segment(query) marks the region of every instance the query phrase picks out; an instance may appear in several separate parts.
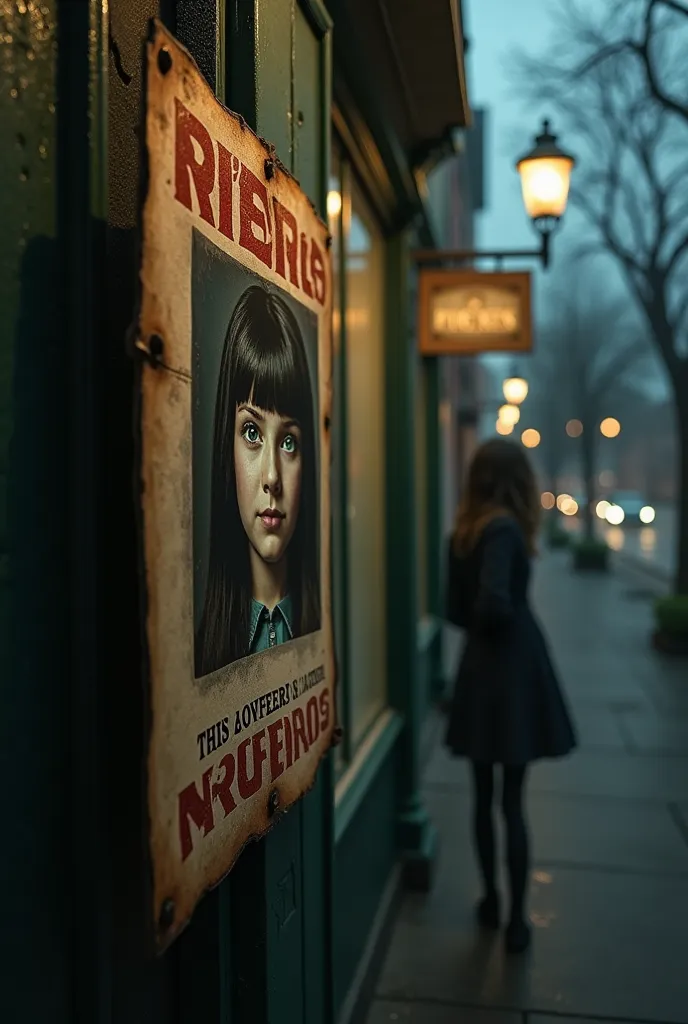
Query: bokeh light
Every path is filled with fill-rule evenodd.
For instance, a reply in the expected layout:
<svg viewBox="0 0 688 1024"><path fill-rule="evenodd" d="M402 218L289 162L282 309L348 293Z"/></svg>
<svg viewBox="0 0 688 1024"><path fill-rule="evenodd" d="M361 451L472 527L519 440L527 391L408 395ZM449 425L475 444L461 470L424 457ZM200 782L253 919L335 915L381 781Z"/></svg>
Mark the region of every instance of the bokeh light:
<svg viewBox="0 0 688 1024"><path fill-rule="evenodd" d="M610 417L603 420L600 425L600 431L605 438L614 438L618 436L621 430L621 426L618 420L612 417Z"/></svg>
<svg viewBox="0 0 688 1024"><path fill-rule="evenodd" d="M581 421L577 419L570 419L566 425L566 432L569 437L576 438L581 436L583 432L583 425Z"/></svg>
<svg viewBox="0 0 688 1024"><path fill-rule="evenodd" d="M556 501L555 496L552 492L547 491L542 493L541 498L541 502L543 509L550 510L554 508Z"/></svg>
<svg viewBox="0 0 688 1024"><path fill-rule="evenodd" d="M500 407L498 415L498 419L503 422L513 426L518 423L520 416L520 409L515 405L507 404Z"/></svg>
<svg viewBox="0 0 688 1024"><path fill-rule="evenodd" d="M575 499L571 497L566 497L559 506L562 513L567 516L573 516L577 514L579 507Z"/></svg>
<svg viewBox="0 0 688 1024"><path fill-rule="evenodd" d="M562 504L568 501L572 500L572 496L567 493L562 493L557 496L556 501L556 505L561 512Z"/></svg>
<svg viewBox="0 0 688 1024"><path fill-rule="evenodd" d="M540 444L541 436L539 432L532 428L528 428L521 434L521 440L524 446L528 448L535 448Z"/></svg>
<svg viewBox="0 0 688 1024"><path fill-rule="evenodd" d="M599 518L604 520L606 518L606 514L611 505L609 501L603 499L598 502L596 506L596 513Z"/></svg>
<svg viewBox="0 0 688 1024"><path fill-rule="evenodd" d="M655 509L648 505L640 509L639 516L640 520L643 524L648 525L654 522L656 516Z"/></svg>
<svg viewBox="0 0 688 1024"><path fill-rule="evenodd" d="M506 400L509 404L518 405L524 401L528 394L529 387L527 381L523 378L515 376L506 379L503 383L503 393Z"/></svg>
<svg viewBox="0 0 688 1024"><path fill-rule="evenodd" d="M650 527L644 527L640 532L640 546L642 551L646 554L650 554L655 550L656 544L656 532L654 528Z"/></svg>
<svg viewBox="0 0 688 1024"><path fill-rule="evenodd" d="M496 423L495 428L498 434L505 436L509 435L513 433L514 427L512 423L508 423L501 419L498 419Z"/></svg>
<svg viewBox="0 0 688 1024"><path fill-rule="evenodd" d="M618 526L622 524L625 518L625 512L619 505L610 505L605 514L605 517L608 523L613 526Z"/></svg>
<svg viewBox="0 0 688 1024"><path fill-rule="evenodd" d="M337 217L341 211L342 207L342 198L341 193L335 190L328 191L327 200L327 212L329 217L333 219Z"/></svg>
<svg viewBox="0 0 688 1024"><path fill-rule="evenodd" d="M606 532L606 540L610 548L615 551L619 551L623 548L625 541L625 535L623 530L616 526L614 526Z"/></svg>

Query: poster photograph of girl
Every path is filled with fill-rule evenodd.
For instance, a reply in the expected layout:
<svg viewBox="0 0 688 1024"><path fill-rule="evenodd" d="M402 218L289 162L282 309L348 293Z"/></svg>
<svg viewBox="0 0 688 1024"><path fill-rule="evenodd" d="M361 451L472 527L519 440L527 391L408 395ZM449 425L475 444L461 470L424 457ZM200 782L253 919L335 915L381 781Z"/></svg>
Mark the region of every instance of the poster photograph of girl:
<svg viewBox="0 0 688 1024"><path fill-rule="evenodd" d="M320 593L317 410L317 317L302 304L227 256L200 233L194 232L192 244L192 410L194 597L194 662L196 679L203 678L239 660L318 630L321 625Z"/></svg>

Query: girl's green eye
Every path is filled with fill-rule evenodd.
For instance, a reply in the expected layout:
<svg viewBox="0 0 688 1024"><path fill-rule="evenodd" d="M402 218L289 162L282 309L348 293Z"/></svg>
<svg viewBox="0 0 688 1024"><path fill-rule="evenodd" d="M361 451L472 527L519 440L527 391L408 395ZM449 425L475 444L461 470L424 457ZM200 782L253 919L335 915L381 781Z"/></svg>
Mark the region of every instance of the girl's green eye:
<svg viewBox="0 0 688 1024"><path fill-rule="evenodd" d="M282 443L282 447L287 453L291 454L295 453L297 446L295 437L292 435L287 435L284 439Z"/></svg>
<svg viewBox="0 0 688 1024"><path fill-rule="evenodd" d="M252 423L248 423L244 426L243 435L249 443L254 444L259 441L259 433L257 427Z"/></svg>

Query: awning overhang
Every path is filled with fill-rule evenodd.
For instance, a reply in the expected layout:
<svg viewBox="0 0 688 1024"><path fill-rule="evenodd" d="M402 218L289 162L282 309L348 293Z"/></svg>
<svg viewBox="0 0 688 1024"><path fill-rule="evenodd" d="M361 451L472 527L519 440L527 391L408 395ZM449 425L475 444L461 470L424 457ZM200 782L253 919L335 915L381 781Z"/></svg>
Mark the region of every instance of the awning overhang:
<svg viewBox="0 0 688 1024"><path fill-rule="evenodd" d="M453 151L456 130L471 126L471 114L467 93L464 57L465 47L460 0L328 0L334 21L335 105L345 118L354 104L359 122L364 122L387 173L396 198L395 222L406 220L423 209L418 186L428 168Z"/></svg>

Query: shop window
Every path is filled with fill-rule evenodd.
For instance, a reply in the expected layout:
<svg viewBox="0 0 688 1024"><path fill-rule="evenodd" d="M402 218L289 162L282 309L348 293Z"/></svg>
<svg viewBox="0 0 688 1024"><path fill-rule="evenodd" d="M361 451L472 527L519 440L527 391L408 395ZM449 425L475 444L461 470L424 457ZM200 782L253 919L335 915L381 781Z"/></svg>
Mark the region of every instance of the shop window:
<svg viewBox="0 0 688 1024"><path fill-rule="evenodd" d="M333 327L335 359L333 437L333 569L336 642L340 668L338 701L341 721L346 731L344 751L338 754L340 767L350 757L387 702L386 667L387 624L386 620L385 497L384 316L384 239L375 217L344 156L336 149L332 160L327 213L333 237L334 294Z"/></svg>
<svg viewBox="0 0 688 1024"><path fill-rule="evenodd" d="M355 180L351 188L351 215L345 239L346 272L347 480L349 670L350 727L353 745L357 744L386 701L385 531L384 372L383 304L384 298L384 245L381 233Z"/></svg>

